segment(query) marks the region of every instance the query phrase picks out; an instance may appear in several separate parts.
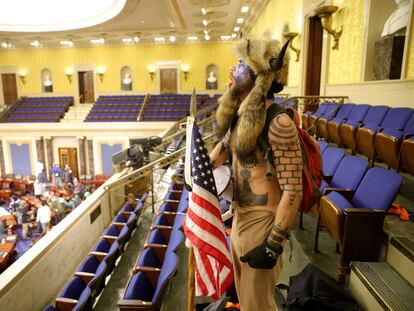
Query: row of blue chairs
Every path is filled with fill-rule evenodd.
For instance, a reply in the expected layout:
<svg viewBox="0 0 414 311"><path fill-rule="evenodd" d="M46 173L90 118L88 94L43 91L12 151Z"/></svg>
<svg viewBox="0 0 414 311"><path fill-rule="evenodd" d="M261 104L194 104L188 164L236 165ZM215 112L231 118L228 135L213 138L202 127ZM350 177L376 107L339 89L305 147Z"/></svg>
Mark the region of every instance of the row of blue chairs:
<svg viewBox="0 0 414 311"><path fill-rule="evenodd" d="M188 205L188 192L181 183L173 183L169 188L165 200L153 222L146 242L143 249L138 258L124 292L118 304L120 310L160 310L163 302L163 298L171 280L176 273L178 265L178 258L176 252L184 240L184 235L182 231L182 225Z"/></svg>
<svg viewBox="0 0 414 311"><path fill-rule="evenodd" d="M318 243L319 231L324 226L338 244L342 247L345 228L343 212L347 209L363 208L366 212L385 211L392 206L394 200L398 193L403 181L402 177L394 171L378 167L369 168L369 163L365 158L353 155L346 155L343 149L336 147L331 147L324 141L318 141L320 145L323 159L323 174L324 178L320 190L323 195L320 201L318 210L319 212L315 240L315 251L318 251Z"/></svg>
<svg viewBox="0 0 414 311"><path fill-rule="evenodd" d="M390 108L386 106L371 106L364 104L344 104L339 106L330 104L321 104L318 110L314 114L305 113L302 117L302 124L304 128L309 128L310 132L321 138L334 143L351 149L353 153L359 152L368 157L372 165L377 161L381 161L397 171L403 166L413 174L414 168L407 160L408 165L401 161L405 158L414 157L413 153L403 156L401 151L405 149L413 150L410 148L401 148L405 144L413 144L414 128L414 109L410 108Z"/></svg>
<svg viewBox="0 0 414 311"><path fill-rule="evenodd" d="M22 96L21 99L25 101L34 101L32 102L41 101L72 101L75 99L71 96L62 96L44 97L26 97Z"/></svg>
<svg viewBox="0 0 414 311"><path fill-rule="evenodd" d="M87 310L91 310L97 296L101 293L105 286L105 278L110 275L115 267L116 259L123 253L126 243L130 238L137 225L137 220L139 217L148 194L146 192L135 206L127 202L115 217L110 225L105 231L102 237L93 248L86 259L81 264L77 270L73 279L71 279L59 294L55 300L55 306L49 305L42 311L62 311L71 310L76 311Z"/></svg>

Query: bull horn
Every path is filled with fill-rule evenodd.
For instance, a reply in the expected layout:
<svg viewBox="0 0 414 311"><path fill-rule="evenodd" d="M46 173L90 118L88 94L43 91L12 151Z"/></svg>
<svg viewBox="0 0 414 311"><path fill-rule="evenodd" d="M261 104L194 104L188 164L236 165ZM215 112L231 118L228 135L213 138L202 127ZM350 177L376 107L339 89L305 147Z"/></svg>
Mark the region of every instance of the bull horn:
<svg viewBox="0 0 414 311"><path fill-rule="evenodd" d="M285 53L290 42L290 39L288 39L284 44L279 53L279 54L276 58L272 58L269 62L271 69L274 71L280 70L283 66L283 62L285 54Z"/></svg>

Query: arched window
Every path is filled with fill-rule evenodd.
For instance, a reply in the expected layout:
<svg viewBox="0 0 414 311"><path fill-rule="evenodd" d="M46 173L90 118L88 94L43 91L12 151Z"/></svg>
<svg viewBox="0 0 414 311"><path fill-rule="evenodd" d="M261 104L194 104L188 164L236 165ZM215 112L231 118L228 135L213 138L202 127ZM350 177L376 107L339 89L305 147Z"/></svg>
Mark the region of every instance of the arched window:
<svg viewBox="0 0 414 311"><path fill-rule="evenodd" d="M217 65L213 64L209 64L206 68L206 89L209 90L217 90L218 88L218 70Z"/></svg>
<svg viewBox="0 0 414 311"><path fill-rule="evenodd" d="M52 73L50 69L46 68L44 68L41 72L41 78L42 88L42 92L53 92L53 86Z"/></svg>
<svg viewBox="0 0 414 311"><path fill-rule="evenodd" d="M125 66L121 68L120 76L121 80L121 90L126 91L131 91L133 87L132 71L130 67L129 66Z"/></svg>

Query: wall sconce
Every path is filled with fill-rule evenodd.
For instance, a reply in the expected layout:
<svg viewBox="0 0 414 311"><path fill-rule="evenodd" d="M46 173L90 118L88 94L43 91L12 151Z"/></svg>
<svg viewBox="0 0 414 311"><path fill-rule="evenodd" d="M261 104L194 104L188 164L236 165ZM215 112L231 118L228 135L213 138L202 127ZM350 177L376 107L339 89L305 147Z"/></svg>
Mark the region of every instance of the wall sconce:
<svg viewBox="0 0 414 311"><path fill-rule="evenodd" d="M156 71L156 67L152 65L149 65L147 68L148 71L150 75L151 81L155 80L154 79L155 71Z"/></svg>
<svg viewBox="0 0 414 311"><path fill-rule="evenodd" d="M23 69L19 71L19 76L20 80L23 85L27 82L26 81L27 70Z"/></svg>
<svg viewBox="0 0 414 311"><path fill-rule="evenodd" d="M182 72L183 70L184 76L184 80L187 81L189 72L189 65L185 64L183 64L181 68Z"/></svg>
<svg viewBox="0 0 414 311"><path fill-rule="evenodd" d="M72 76L74 71L72 67L67 68L65 69L65 73L70 84L72 81Z"/></svg>
<svg viewBox="0 0 414 311"><path fill-rule="evenodd" d="M339 39L342 33L343 27L342 25L340 31L335 31L335 30L331 28L331 15L337 11L339 7L331 5L327 5L329 6L325 6L315 9L315 15L319 16L321 19L321 21L323 29L333 36L334 40L334 44L332 48L333 49L338 49L339 45Z"/></svg>
<svg viewBox="0 0 414 311"><path fill-rule="evenodd" d="M300 53L300 49L294 47L292 42L294 38L299 34L295 32L286 32L282 35L288 40L290 40L289 47L292 50L296 53L296 60L294 61L298 62L299 61Z"/></svg>
<svg viewBox="0 0 414 311"><path fill-rule="evenodd" d="M104 75L106 71L106 68L103 66L99 66L97 69L97 73L100 79L101 83L103 82Z"/></svg>

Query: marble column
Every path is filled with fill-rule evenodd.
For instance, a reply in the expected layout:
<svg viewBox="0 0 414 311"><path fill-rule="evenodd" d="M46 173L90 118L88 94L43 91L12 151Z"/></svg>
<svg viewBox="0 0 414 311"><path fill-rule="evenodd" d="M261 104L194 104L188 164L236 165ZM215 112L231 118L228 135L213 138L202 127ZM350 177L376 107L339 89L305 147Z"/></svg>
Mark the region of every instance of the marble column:
<svg viewBox="0 0 414 311"><path fill-rule="evenodd" d="M51 178L50 173L50 171L53 165L53 156L52 141L51 137L45 137L44 139L44 143L46 151L46 155L45 168L46 173L50 181Z"/></svg>
<svg viewBox="0 0 414 311"><path fill-rule="evenodd" d="M94 165L94 161L93 144L93 140L91 139L87 139L87 151L88 161L89 171L89 175L94 176L95 174Z"/></svg>
<svg viewBox="0 0 414 311"><path fill-rule="evenodd" d="M43 163L44 166L46 166L45 160L44 147L44 143L42 139L40 138L38 139L36 139L36 147L37 161Z"/></svg>
<svg viewBox="0 0 414 311"><path fill-rule="evenodd" d="M6 177L4 176L6 175L5 168L5 163L3 151L3 142L4 141L0 140L0 176Z"/></svg>
<svg viewBox="0 0 414 311"><path fill-rule="evenodd" d="M80 174L78 175L86 175L86 167L87 159L85 149L85 137L78 137L78 147L79 151L80 169Z"/></svg>

